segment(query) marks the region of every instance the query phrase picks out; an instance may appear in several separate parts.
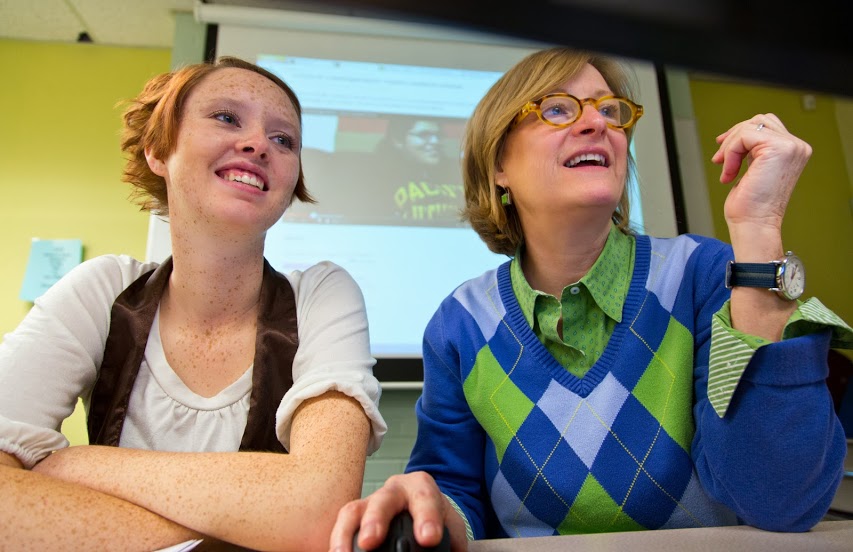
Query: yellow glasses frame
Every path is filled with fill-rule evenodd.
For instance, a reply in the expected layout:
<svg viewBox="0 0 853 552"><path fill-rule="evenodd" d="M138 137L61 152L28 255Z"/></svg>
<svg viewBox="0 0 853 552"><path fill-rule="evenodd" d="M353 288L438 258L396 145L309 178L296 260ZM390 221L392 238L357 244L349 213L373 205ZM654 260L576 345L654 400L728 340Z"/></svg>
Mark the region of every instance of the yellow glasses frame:
<svg viewBox="0 0 853 552"><path fill-rule="evenodd" d="M596 99L592 98L580 99L570 94L564 93L552 93L535 100L527 102L513 121L511 128L521 123L531 112L535 112L540 121L551 126L558 128L564 128L576 122L582 115L584 106L588 104L591 105L598 111L601 103L607 100L618 100L625 103L631 109L631 118L626 124L619 126L608 121L607 126L614 129L627 129L634 125L644 113L643 106L635 103L627 98L611 95L604 96ZM555 123L548 120L544 117L541 107L542 102L555 97L559 97L568 98L576 102L579 106L576 116L572 120L565 123Z"/></svg>

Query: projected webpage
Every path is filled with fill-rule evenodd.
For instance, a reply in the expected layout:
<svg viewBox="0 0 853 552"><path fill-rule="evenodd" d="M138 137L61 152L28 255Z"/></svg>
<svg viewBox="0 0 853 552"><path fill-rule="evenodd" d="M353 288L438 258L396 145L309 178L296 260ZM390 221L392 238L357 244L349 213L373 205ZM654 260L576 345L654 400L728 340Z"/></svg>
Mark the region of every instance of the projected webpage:
<svg viewBox="0 0 853 552"><path fill-rule="evenodd" d="M463 227L458 213L463 204L459 152L464 124L479 99L499 77L501 73L376 63L275 56L260 56L257 63L282 77L294 89L303 105L303 164L308 187L319 202L314 205L294 205L284 220L295 223L303 222L376 225Z"/></svg>
<svg viewBox="0 0 853 552"><path fill-rule="evenodd" d="M302 270L319 261L328 259L345 268L358 282L364 294L369 319L372 353L378 358L420 357L423 329L443 298L465 280L479 275L508 259L490 252L473 230L458 217L464 202L459 157L463 129L477 102L500 76L499 72L269 55L259 55L257 63L284 79L295 91L303 106L303 165L307 187L318 201L315 205L295 203L267 234L266 257L279 271ZM642 228L639 194L634 194L632 209L639 217L633 219L636 228Z"/></svg>

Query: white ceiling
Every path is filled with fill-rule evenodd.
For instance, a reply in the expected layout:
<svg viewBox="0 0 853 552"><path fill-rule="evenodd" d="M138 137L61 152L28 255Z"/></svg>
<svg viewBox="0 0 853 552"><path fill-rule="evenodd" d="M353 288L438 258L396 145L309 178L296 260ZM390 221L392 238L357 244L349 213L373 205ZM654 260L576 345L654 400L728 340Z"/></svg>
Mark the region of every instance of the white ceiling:
<svg viewBox="0 0 853 552"><path fill-rule="evenodd" d="M170 48L173 44L174 24L173 12L193 12L194 0L0 0L0 38L46 41L76 42L81 32L87 32L94 43L109 45Z"/></svg>

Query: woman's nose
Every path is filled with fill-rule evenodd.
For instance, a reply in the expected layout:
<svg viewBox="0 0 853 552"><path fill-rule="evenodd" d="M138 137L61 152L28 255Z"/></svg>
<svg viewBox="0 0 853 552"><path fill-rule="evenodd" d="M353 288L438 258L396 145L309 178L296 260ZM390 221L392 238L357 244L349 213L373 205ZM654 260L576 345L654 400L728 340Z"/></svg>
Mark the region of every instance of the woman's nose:
<svg viewBox="0 0 853 552"><path fill-rule="evenodd" d="M577 121L572 125L574 132L581 134L586 134L599 132L603 132L607 127L605 118L598 111L596 107L587 103L582 108L581 115Z"/></svg>
<svg viewBox="0 0 853 552"><path fill-rule="evenodd" d="M269 143L265 133L260 130L247 129L238 144L238 149L244 153L255 155L264 160L268 155Z"/></svg>

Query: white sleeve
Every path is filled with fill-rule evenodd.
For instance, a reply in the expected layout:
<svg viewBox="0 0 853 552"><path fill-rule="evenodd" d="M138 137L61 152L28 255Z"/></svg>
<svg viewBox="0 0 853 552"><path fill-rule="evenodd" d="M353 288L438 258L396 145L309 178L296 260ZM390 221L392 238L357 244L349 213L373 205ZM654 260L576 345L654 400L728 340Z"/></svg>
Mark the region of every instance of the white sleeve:
<svg viewBox="0 0 853 552"><path fill-rule="evenodd" d="M153 263L143 264L127 256L104 255L81 263L35 301L32 308L21 323L13 332L6 334L0 346L0 450L16 456L29 469L52 451L67 446L68 442L60 432L61 424L74 410L78 397L82 397L88 407L89 395L96 379L109 329L111 307L117 296L142 273L155 267Z"/></svg>
<svg viewBox="0 0 853 552"><path fill-rule="evenodd" d="M371 422L371 434L367 454L371 454L378 449L387 428L378 408L381 389L372 371L375 360L370 354L368 324L362 292L349 273L339 266L329 262L322 262L303 272L296 271L287 276L295 291L299 342L293 364L293 386L285 395L277 411L276 424L278 438L288 451L293 413L303 401L331 390L339 391L359 401Z"/></svg>

